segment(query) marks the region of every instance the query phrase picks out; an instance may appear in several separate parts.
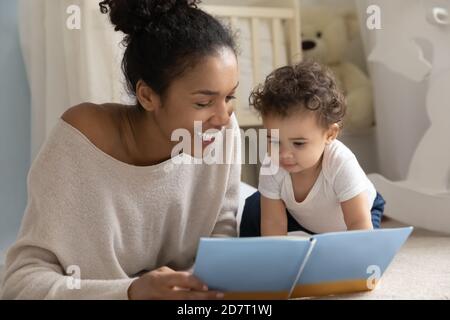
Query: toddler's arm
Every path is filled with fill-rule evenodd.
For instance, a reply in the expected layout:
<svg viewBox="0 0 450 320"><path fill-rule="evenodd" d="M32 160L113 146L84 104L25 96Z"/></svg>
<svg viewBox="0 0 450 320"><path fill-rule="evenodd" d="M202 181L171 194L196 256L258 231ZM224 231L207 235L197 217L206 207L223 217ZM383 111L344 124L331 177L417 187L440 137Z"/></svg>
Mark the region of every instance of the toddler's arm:
<svg viewBox="0 0 450 320"><path fill-rule="evenodd" d="M346 224L349 231L354 230L373 229L371 218L370 207L368 203L367 194L363 192L351 199L340 203L344 216L344 220Z"/></svg>
<svg viewBox="0 0 450 320"><path fill-rule="evenodd" d="M274 236L287 235L288 228L287 223L286 207L281 199L273 200L275 199L270 199L261 195L261 236Z"/></svg>

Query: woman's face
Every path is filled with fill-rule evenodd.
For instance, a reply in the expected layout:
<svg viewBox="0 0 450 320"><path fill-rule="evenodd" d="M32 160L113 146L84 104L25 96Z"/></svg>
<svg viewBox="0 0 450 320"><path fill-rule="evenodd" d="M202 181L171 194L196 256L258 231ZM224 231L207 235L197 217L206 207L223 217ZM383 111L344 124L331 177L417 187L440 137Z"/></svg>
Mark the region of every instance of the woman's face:
<svg viewBox="0 0 450 320"><path fill-rule="evenodd" d="M202 152L213 140L209 135L199 136L207 130L215 129L220 130L229 124L231 116L234 110L233 102L238 84L239 73L237 60L233 51L227 48L222 48L217 54L206 57L194 67L172 82L162 100L161 107L156 109L154 113L155 119L163 134L170 141L173 132L177 129L186 129L192 137L191 144L192 155L194 148L194 122L197 121L202 123L201 133L197 130L202 147ZM176 145L178 141L171 143Z"/></svg>

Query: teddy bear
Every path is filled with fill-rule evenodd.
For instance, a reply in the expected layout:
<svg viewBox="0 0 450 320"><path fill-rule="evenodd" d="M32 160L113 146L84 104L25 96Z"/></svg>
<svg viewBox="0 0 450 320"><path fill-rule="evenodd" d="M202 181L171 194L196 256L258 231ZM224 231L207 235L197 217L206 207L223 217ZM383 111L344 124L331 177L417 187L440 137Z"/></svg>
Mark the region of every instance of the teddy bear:
<svg viewBox="0 0 450 320"><path fill-rule="evenodd" d="M359 130L372 127L374 125L373 102L373 94L370 80L362 70L355 64L345 60L345 52L349 45L351 37L357 35L358 25L356 16L348 13L343 13L329 7L321 6L302 7L301 13L302 47L304 59L314 60L326 65L334 72L339 87L343 91L347 101L347 113L344 120L344 126L348 131Z"/></svg>

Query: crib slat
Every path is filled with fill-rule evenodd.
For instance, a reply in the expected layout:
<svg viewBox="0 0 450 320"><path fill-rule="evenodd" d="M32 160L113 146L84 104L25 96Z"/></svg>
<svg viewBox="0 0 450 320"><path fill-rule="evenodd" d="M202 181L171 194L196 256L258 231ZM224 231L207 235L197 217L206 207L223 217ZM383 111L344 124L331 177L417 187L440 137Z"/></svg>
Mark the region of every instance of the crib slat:
<svg viewBox="0 0 450 320"><path fill-rule="evenodd" d="M227 18L233 30L239 30L238 24L240 19L244 19L250 22L250 34L251 38L250 43L251 66L246 67L252 67L250 79L252 83L248 83L245 89L249 85L254 86L263 80L264 70L261 59L262 55L261 50L262 46L260 37L261 33L261 20L266 19L270 21L269 27L272 33L273 68L278 67L286 63L286 57L288 63L294 63L301 60L300 5L300 0L284 0L280 1L260 2L261 6L243 5L239 2L239 5L201 5L202 9L218 17ZM238 103L236 113L241 126L247 126L260 125L261 121L252 113L248 107L247 93L241 91L237 101ZM286 52L284 47L287 43ZM278 21L273 21L273 19L278 19ZM232 3L238 3L237 0Z"/></svg>
<svg viewBox="0 0 450 320"><path fill-rule="evenodd" d="M252 30L251 35L252 33L252 50L253 56L252 54L253 72L253 85L254 85L258 84L261 80L260 55L260 48L259 25L259 19L257 18L252 18L251 20Z"/></svg>
<svg viewBox="0 0 450 320"><path fill-rule="evenodd" d="M269 18L267 19L276 18L293 19L294 17L293 10L286 8L259 7L243 6L239 7L235 6L209 5L203 5L202 7L205 11L210 12L218 16L233 16L241 18Z"/></svg>
<svg viewBox="0 0 450 320"><path fill-rule="evenodd" d="M231 16L230 19L230 25L233 32L240 32L239 25L239 19L235 16ZM237 108L237 105L241 100L240 90L237 90L235 95L236 99L234 107L235 112L238 113L240 112L239 108ZM239 58L242 52L238 52Z"/></svg>
<svg viewBox="0 0 450 320"><path fill-rule="evenodd" d="M282 28L281 19L272 19L272 31L273 53L273 64L274 68L277 68L282 66L281 55L281 51L282 41L281 43L282 35Z"/></svg>
<svg viewBox="0 0 450 320"><path fill-rule="evenodd" d="M238 25L238 18L235 16L231 16L230 18L230 22L232 30L236 32L236 30L237 32L239 28Z"/></svg>
<svg viewBox="0 0 450 320"><path fill-rule="evenodd" d="M301 35L300 16L300 6L298 1L292 0L292 4L294 9L294 19L288 21L289 34L290 52L290 62L293 63L300 62L302 59L302 52L300 42Z"/></svg>

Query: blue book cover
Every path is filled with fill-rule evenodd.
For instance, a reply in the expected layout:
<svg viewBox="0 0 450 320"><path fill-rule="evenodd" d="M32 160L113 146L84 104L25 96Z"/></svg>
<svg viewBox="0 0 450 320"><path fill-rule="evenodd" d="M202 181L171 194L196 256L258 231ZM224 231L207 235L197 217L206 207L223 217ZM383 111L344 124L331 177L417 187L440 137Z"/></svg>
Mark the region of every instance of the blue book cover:
<svg viewBox="0 0 450 320"><path fill-rule="evenodd" d="M412 227L328 233L305 237L288 236L283 237L227 238L201 238L194 267L194 275L203 281L212 289L224 292L226 299L281 299L328 295L370 290L374 289L388 266L400 248L412 232Z"/></svg>

